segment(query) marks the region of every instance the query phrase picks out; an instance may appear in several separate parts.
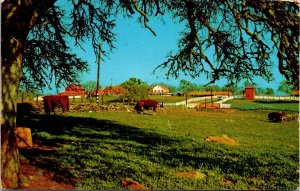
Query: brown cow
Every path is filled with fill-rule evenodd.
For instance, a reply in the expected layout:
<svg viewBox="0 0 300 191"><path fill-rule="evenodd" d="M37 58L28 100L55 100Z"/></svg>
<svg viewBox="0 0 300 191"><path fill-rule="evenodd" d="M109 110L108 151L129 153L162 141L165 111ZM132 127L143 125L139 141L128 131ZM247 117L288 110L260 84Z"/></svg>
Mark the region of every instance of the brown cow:
<svg viewBox="0 0 300 191"><path fill-rule="evenodd" d="M282 117L286 114L283 112L272 112L268 114L268 117L269 121L276 122L282 122Z"/></svg>
<svg viewBox="0 0 300 191"><path fill-rule="evenodd" d="M44 105L44 109L46 114L51 114L49 113L54 112L55 114L55 107L61 107L63 112L69 111L69 97L67 96L54 96L50 95L52 96L44 96L43 99Z"/></svg>
<svg viewBox="0 0 300 191"><path fill-rule="evenodd" d="M158 106L158 102L154 100L141 100L139 101L138 101L134 107L134 109L138 112L136 113L141 113L145 110L153 110L155 113Z"/></svg>

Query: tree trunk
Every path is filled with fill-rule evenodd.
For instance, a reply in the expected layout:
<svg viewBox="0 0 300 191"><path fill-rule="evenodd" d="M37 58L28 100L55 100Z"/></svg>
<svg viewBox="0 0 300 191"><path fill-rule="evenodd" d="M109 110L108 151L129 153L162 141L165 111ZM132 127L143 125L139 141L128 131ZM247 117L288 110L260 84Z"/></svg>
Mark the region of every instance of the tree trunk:
<svg viewBox="0 0 300 191"><path fill-rule="evenodd" d="M17 92L22 74L22 55L25 42L31 28L35 26L41 14L55 3L56 0L7 0L2 2L1 7L1 24L2 28L1 39L1 51L2 55L1 76L2 87L1 102L1 185L5 188L18 188L20 183L19 179L20 171L19 155L15 132L16 124L17 102L16 104L17 96Z"/></svg>
<svg viewBox="0 0 300 191"><path fill-rule="evenodd" d="M1 71L2 92L1 107L1 169L2 187L7 188L15 188L19 187L19 176L20 172L19 155L15 134L16 122L17 102L16 104L17 96L17 91L19 86L19 82L22 74L22 70L21 66L22 60L22 49L20 41L12 37L7 40L2 40L2 47L6 47L2 49L3 57Z"/></svg>
<svg viewBox="0 0 300 191"><path fill-rule="evenodd" d="M19 152L18 150L15 132L16 125L17 101L17 93L22 73L22 60L23 46L30 27L29 25L31 12L25 12L25 1L4 1L2 4L2 14L1 21L2 25L1 42L2 63L1 68L1 86L2 90L1 95L1 184L3 188L10 188L8 189L18 188L20 184L20 171Z"/></svg>

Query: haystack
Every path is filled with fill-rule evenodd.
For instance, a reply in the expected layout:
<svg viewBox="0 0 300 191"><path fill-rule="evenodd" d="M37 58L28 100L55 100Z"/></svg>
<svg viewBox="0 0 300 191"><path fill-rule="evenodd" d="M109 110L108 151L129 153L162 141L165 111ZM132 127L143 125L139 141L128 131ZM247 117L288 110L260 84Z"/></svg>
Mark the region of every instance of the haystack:
<svg viewBox="0 0 300 191"><path fill-rule="evenodd" d="M234 140L230 138L226 135L222 135L218 136L210 136L205 138L204 140L212 142L215 142L228 145L238 145L238 143Z"/></svg>

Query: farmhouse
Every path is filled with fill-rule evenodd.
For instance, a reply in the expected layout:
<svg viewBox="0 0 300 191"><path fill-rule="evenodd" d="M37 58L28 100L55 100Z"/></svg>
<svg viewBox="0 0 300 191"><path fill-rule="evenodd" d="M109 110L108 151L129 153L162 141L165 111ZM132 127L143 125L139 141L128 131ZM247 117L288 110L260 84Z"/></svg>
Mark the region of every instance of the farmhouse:
<svg viewBox="0 0 300 191"><path fill-rule="evenodd" d="M85 96L86 94L86 92L83 87L79 84L71 84L67 86L65 90L59 93L58 94L58 95L63 96Z"/></svg>
<svg viewBox="0 0 300 191"><path fill-rule="evenodd" d="M149 94L162 95L168 95L170 94L169 89L168 87L162 84L158 84L160 85L157 85L153 87L149 90Z"/></svg>

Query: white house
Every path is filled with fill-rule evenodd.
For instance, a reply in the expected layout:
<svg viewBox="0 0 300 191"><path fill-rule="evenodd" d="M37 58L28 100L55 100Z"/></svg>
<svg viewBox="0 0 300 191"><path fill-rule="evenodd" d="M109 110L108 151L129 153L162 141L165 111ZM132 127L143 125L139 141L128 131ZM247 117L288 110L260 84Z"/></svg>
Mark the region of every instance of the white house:
<svg viewBox="0 0 300 191"><path fill-rule="evenodd" d="M156 94L163 95L161 94L165 95L170 93L169 90L170 89L166 86L161 84L159 85L157 85L152 88L151 88L149 93L152 94Z"/></svg>

